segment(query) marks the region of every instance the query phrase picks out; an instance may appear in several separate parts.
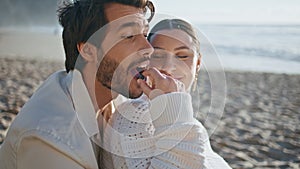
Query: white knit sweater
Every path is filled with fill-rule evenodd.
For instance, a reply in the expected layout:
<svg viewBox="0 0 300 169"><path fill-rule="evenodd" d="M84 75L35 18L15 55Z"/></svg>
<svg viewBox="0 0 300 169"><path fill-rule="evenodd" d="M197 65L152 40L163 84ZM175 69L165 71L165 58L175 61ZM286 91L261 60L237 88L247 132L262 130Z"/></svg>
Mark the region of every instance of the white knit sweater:
<svg viewBox="0 0 300 169"><path fill-rule="evenodd" d="M207 132L200 122L193 118L192 104L190 95L186 93L171 93L159 96L152 100L148 100L146 96L133 100L128 101L119 106L106 127L104 136L105 148L107 152L103 153L104 159L111 159L113 164L113 168L119 169L136 168L149 168L176 169L180 168L185 169L216 168L230 168L228 164L218 155L211 149ZM111 163L111 160L106 160L106 163Z"/></svg>

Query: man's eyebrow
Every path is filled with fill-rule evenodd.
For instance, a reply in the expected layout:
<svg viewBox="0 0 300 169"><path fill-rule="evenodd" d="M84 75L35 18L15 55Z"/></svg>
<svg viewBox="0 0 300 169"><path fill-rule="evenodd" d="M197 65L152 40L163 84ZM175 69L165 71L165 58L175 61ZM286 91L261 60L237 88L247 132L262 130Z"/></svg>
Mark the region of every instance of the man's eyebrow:
<svg viewBox="0 0 300 169"><path fill-rule="evenodd" d="M136 22L128 22L123 24L118 28L117 32L118 31L119 31L125 28L130 27L139 27L142 25ZM143 25L145 29L149 29L149 24L145 24Z"/></svg>
<svg viewBox="0 0 300 169"><path fill-rule="evenodd" d="M164 48L160 47L153 46L154 49L165 50Z"/></svg>

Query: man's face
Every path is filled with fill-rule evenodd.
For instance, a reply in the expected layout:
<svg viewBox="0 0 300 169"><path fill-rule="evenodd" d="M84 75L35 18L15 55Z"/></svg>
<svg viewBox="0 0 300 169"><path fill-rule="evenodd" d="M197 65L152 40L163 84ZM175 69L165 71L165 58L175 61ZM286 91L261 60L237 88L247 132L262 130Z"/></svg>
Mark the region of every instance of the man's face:
<svg viewBox="0 0 300 169"><path fill-rule="evenodd" d="M146 36L148 32L148 24L142 12L142 10L134 7L115 3L111 3L105 7L105 12L109 23L106 30L106 35L101 46L102 54L104 57L101 61L97 73L97 79L105 86L127 97L134 98L138 97L143 93L140 87L137 83L137 78L134 78L137 73L136 68L146 67L149 61L149 57L153 51L153 49L146 39Z"/></svg>

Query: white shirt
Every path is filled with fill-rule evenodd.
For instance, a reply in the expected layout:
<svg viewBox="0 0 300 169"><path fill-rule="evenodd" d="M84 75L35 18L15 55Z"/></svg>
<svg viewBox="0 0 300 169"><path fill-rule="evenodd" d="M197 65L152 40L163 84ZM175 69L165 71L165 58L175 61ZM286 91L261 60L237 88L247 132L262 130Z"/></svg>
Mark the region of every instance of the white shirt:
<svg viewBox="0 0 300 169"><path fill-rule="evenodd" d="M99 132L95 111L80 72L76 70L67 73L64 71L57 72L51 75L33 95L27 103L23 107L13 122L9 129L6 137L0 149L0 169L52 169L56 168L67 169L84 169L82 168L98 169L97 161L90 138Z"/></svg>
<svg viewBox="0 0 300 169"><path fill-rule="evenodd" d="M193 118L193 113L190 94L184 93L169 93L171 94L161 95L150 101L144 97L134 100L128 101L118 107L110 122L111 126L107 126L105 132L105 142L110 144L106 146L110 150L114 168L120 169L135 168L141 169L152 168L187 169L199 169L203 168L216 169L223 169L230 168L226 161L212 150L210 144L207 132L200 122Z"/></svg>

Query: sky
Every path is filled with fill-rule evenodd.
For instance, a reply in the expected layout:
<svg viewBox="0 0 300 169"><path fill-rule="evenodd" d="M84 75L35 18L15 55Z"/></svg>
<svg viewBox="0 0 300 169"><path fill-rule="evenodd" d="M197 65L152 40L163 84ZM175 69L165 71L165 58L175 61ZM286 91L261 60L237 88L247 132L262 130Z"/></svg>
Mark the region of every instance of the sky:
<svg viewBox="0 0 300 169"><path fill-rule="evenodd" d="M206 23L222 23L233 24L235 23L252 24L300 24L300 0L152 0L154 3L158 13L161 13L181 17L193 22Z"/></svg>

